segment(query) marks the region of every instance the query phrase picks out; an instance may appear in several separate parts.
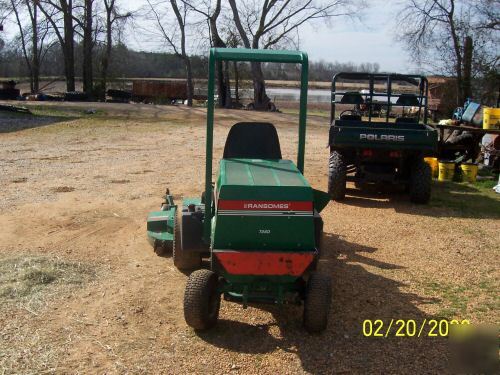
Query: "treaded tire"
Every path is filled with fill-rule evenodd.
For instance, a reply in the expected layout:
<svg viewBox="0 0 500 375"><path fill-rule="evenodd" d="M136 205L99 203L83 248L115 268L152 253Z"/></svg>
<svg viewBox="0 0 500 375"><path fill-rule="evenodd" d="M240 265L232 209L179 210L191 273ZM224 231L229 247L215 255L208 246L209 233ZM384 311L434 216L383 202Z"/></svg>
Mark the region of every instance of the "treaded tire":
<svg viewBox="0 0 500 375"><path fill-rule="evenodd" d="M201 267L201 256L199 253L190 251L183 251L182 247L181 238L181 229L178 221L176 216L174 227L174 236L172 254L173 262L175 267L182 271L189 271L197 269Z"/></svg>
<svg viewBox="0 0 500 375"><path fill-rule="evenodd" d="M432 173L430 166L421 159L413 163L410 173L410 182L409 187L410 201L417 204L426 204L429 202L431 195Z"/></svg>
<svg viewBox="0 0 500 375"><path fill-rule="evenodd" d="M329 162L328 187L328 192L332 200L336 200L337 201L345 199L346 187L346 180L347 170L345 161L343 155L337 151L333 151L330 153Z"/></svg>
<svg viewBox="0 0 500 375"><path fill-rule="evenodd" d="M329 313L330 309L332 292L331 279L329 276L317 273L312 273L308 281L306 289L306 293L304 302L303 323L306 330L311 333L317 333L325 330L327 326Z"/></svg>
<svg viewBox="0 0 500 375"><path fill-rule="evenodd" d="M184 316L187 324L196 330L206 330L216 325L218 318L220 306L220 295L217 290L218 278L213 271L202 269L193 272L189 277L186 286L184 297Z"/></svg>

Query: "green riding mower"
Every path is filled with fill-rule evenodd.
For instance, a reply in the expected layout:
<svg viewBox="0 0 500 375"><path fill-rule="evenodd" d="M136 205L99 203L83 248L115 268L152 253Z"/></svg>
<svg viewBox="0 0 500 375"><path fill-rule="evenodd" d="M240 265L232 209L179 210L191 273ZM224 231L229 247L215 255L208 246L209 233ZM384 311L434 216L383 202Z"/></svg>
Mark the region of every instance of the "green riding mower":
<svg viewBox="0 0 500 375"><path fill-rule="evenodd" d="M187 324L197 330L209 329L215 325L218 318L221 296L226 300L241 303L245 308L249 303L304 304L303 322L306 329L312 333L326 329L331 299L331 277L317 272L323 226L320 213L330 200L328 194L313 189L303 175L305 146L308 73L308 56L301 52L219 48L210 50L209 65L206 150L205 192L199 198L185 198L180 206L176 205L172 196L168 190L161 211L153 212L148 216L148 235L157 252L172 250L173 262L178 269L192 271L187 282L184 299L184 314ZM300 64L302 68L297 164L282 158L277 129L270 123L243 122L235 124L229 131L215 186L212 185L212 172L215 66L218 61L274 62ZM209 269L202 269L202 258L209 258Z"/></svg>

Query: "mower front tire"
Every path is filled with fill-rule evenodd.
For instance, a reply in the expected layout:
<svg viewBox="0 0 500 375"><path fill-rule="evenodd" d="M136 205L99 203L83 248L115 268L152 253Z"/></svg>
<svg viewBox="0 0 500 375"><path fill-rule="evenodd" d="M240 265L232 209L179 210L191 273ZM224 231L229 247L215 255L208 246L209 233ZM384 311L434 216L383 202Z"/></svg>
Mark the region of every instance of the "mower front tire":
<svg viewBox="0 0 500 375"><path fill-rule="evenodd" d="M304 303L303 319L303 323L306 330L311 333L318 333L326 329L327 325L331 302L332 293L331 288L332 288L331 277L317 273L312 273L307 283L306 292Z"/></svg>
<svg viewBox="0 0 500 375"><path fill-rule="evenodd" d="M217 289L218 279L217 275L209 270L203 269L195 271L189 276L186 287L184 297L184 314L185 320L188 325L196 330L206 330L216 325L218 318L220 306L220 294Z"/></svg>
<svg viewBox="0 0 500 375"><path fill-rule="evenodd" d="M331 151L329 160L328 183L328 192L332 200L337 200L335 201L344 200L346 191L347 169L345 159L343 155L338 151Z"/></svg>
<svg viewBox="0 0 500 375"><path fill-rule="evenodd" d="M409 187L410 201L417 204L426 204L429 202L431 195L432 173L430 166L423 160L419 159L413 163L410 172L410 180Z"/></svg>

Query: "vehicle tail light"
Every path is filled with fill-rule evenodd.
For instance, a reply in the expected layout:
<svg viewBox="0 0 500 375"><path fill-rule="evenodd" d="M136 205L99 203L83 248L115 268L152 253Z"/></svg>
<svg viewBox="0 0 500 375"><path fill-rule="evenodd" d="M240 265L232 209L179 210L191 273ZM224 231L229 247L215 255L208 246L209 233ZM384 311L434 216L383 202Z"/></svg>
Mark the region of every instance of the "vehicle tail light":
<svg viewBox="0 0 500 375"><path fill-rule="evenodd" d="M391 151L389 154L390 157L393 158L397 158L401 157L401 152L399 151Z"/></svg>
<svg viewBox="0 0 500 375"><path fill-rule="evenodd" d="M369 149L364 149L362 152L362 156L365 157L369 157L373 156L373 150Z"/></svg>

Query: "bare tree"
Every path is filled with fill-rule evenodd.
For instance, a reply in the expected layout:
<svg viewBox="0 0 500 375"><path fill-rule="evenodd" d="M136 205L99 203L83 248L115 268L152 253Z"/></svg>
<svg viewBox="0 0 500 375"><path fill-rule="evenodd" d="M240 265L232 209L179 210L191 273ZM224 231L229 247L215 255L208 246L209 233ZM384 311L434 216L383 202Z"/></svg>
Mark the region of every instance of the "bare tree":
<svg viewBox="0 0 500 375"><path fill-rule="evenodd" d="M362 2L351 0L335 0L331 1L311 0L265 0L259 3L252 0L244 0L238 1L238 6L235 0L229 0L235 24L244 47L255 49L261 48L266 49L273 48L283 45L288 45L295 40L297 30L302 26L317 20L330 20L335 17L354 16L357 8ZM256 109L268 109L270 100L266 93L261 63L251 63L251 68L254 90L254 105Z"/></svg>
<svg viewBox="0 0 500 375"><path fill-rule="evenodd" d="M106 41L104 54L101 63L101 88L102 92L100 96L104 97L106 92L108 74L108 70L111 58L111 54L113 45L113 33L117 25L123 25L126 20L132 16L131 12L121 13L116 4L116 0L104 0L105 16L105 23Z"/></svg>
<svg viewBox="0 0 500 375"><path fill-rule="evenodd" d="M19 31L19 37L22 51L30 76L30 89L32 93L37 93L39 89L40 65L47 48L46 42L46 38L48 34L48 27L45 21L41 21L38 15L39 7L37 1L25 0L10 0L10 7L11 11L14 15ZM27 18L28 22L24 23Z"/></svg>
<svg viewBox="0 0 500 375"><path fill-rule="evenodd" d="M477 6L482 5L466 0L407 0L399 15L400 40L418 63L429 68L433 71L455 76L457 80L457 104L462 104L466 98L472 96L472 78L474 74L474 66L485 66L489 68L498 64L498 54L489 52L491 46L495 49L494 25L499 21L487 20L478 10ZM493 1L483 1L488 4Z"/></svg>
<svg viewBox="0 0 500 375"><path fill-rule="evenodd" d="M199 1L191 0L181 0L189 9L203 16L208 25L210 44L212 47L223 48L227 47L226 43L223 39L219 31L218 22L220 18L222 7L221 0L215 0L215 6L212 8L212 0L206 0ZM218 61L217 64L217 72L218 76L217 85L219 107L230 108L232 105L230 82L228 73L227 62L225 63Z"/></svg>
<svg viewBox="0 0 500 375"><path fill-rule="evenodd" d="M40 9L45 16L47 20L51 25L60 43L64 59L64 64L67 92L75 91L75 71L74 48L74 38L75 34L74 23L74 19L73 10L74 12L73 0L38 0ZM61 32L60 24L62 20L62 30Z"/></svg>
<svg viewBox="0 0 500 375"><path fill-rule="evenodd" d="M478 25L478 29L488 29L498 31L500 31L500 0L476 0L475 4L475 8L480 19L481 20Z"/></svg>
<svg viewBox="0 0 500 375"><path fill-rule="evenodd" d="M186 30L187 20L189 9L184 3L179 7L176 0L169 0L170 8L173 12L175 16L175 20L174 25L167 25L164 19L169 19L168 11L164 12L160 12L159 8L165 10L168 6L166 1L160 1L153 4L151 0L147 0L148 6L148 11L156 25L157 30L163 39L176 56L184 62L186 73L187 96L188 106L192 106L194 93L192 67L190 58L187 52Z"/></svg>
<svg viewBox="0 0 500 375"><path fill-rule="evenodd" d="M82 19L79 23L83 31L83 70L82 68L83 76L83 90L89 98L93 96L93 63L94 31L93 27L94 13L94 0L84 0L83 4L84 10Z"/></svg>

